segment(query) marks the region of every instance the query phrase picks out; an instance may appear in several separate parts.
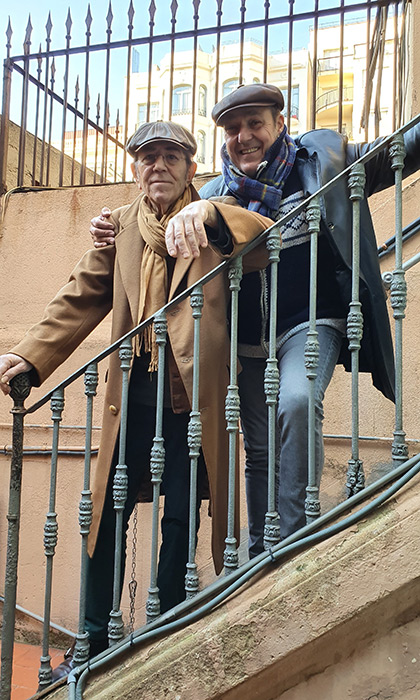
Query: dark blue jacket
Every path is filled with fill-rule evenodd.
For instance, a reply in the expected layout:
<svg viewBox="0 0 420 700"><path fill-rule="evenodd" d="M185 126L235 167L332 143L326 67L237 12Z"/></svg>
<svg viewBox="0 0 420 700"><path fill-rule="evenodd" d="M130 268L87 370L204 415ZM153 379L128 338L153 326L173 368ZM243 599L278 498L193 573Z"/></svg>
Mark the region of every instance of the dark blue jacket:
<svg viewBox="0 0 420 700"><path fill-rule="evenodd" d="M364 318L363 335L360 356L360 370L371 373L374 385L389 399L394 400L395 375L393 349L388 313L377 253L377 245L367 199L371 195L394 184L394 175L389 158L389 148L387 147L365 164L366 175L365 196L361 203L360 274L360 298ZM371 143L350 144L343 135L328 129L312 130L295 139L298 147L295 164L306 196L311 195L380 142L382 137ZM344 304L348 306L351 296L352 234L352 210L346 178L342 179L325 194L321 203L321 226L334 253L336 278ZM418 125L404 135L406 153L403 176L408 176L420 167L420 126ZM207 199L211 197L231 194L225 184L221 175L200 189L200 196ZM339 362L351 370L350 354L345 340Z"/></svg>

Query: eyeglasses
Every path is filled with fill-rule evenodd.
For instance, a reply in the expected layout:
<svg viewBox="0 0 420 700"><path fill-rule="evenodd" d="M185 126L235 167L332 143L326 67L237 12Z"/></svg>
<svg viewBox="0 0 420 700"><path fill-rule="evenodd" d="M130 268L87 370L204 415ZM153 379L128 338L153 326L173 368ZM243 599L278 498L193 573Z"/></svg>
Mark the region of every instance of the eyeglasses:
<svg viewBox="0 0 420 700"><path fill-rule="evenodd" d="M175 166L182 162L186 160L182 155L175 152L161 153L157 153L149 152L139 157L137 162L142 166L147 166L154 165L159 158L162 157L166 166Z"/></svg>

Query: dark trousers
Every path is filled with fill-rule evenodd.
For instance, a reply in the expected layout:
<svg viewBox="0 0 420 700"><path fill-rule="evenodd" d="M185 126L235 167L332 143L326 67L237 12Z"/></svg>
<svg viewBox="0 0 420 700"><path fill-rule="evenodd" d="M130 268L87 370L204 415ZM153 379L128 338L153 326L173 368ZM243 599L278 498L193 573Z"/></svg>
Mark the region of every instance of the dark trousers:
<svg viewBox="0 0 420 700"><path fill-rule="evenodd" d="M170 408L164 408L163 423L163 434L166 458L162 484L162 490L165 496L163 516L161 522L162 542L160 550L157 582L162 613L185 599L185 576L188 557L189 492L190 484L190 462L187 441L188 414L174 414ZM112 485L115 466L118 462L118 447L117 443L94 555L88 562L86 616L86 630L93 642L105 642L110 612L112 608L114 563L115 523L115 512L113 508ZM155 407L142 405L134 394L130 392L127 424L126 461L128 472L128 495L123 517L123 548L121 584L123 580L126 554L126 533L129 519L137 500L141 484L149 477L150 452L155 431ZM197 531L199 526L199 510L203 485L205 478L204 458L200 455L198 466ZM141 521L138 528L141 539Z"/></svg>

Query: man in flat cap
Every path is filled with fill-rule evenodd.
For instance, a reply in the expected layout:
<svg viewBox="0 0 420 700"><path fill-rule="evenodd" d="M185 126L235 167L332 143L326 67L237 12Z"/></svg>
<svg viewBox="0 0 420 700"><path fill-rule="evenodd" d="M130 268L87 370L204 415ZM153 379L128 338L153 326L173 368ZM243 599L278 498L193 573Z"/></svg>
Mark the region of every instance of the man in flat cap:
<svg viewBox="0 0 420 700"><path fill-rule="evenodd" d="M277 220L372 148L373 144L349 144L346 137L330 129L318 129L293 139L289 136L281 112L285 104L281 91L274 85L259 83L238 87L215 105L212 116L216 124L224 129L225 142L222 148L222 174L200 189L200 196L207 199L232 194L241 206ZM281 538L285 538L305 524L305 492L307 484L308 445L308 386L304 357L309 311L309 238L306 218L302 212L282 228L282 245L278 277L277 310L277 352L280 374L280 389L278 402L279 484L277 507L280 517ZM267 354L267 302L270 283L268 273L263 271L247 275L242 281L239 302L239 349L242 371L239 377L242 421L246 451L246 485L250 536L249 553L254 556L263 550L264 516L267 509L267 421L263 377ZM346 182L342 180L323 197L318 257L317 327L320 359L317 371L315 440L316 476L319 484L323 465L323 397L338 361L350 370L350 354L344 339L351 292L351 211ZM393 184L394 176L388 156L388 148L366 163L365 198L362 202L360 297L365 318L359 369L371 373L374 385L389 399L394 400L394 362L388 315L377 256L377 246L367 200L370 195ZM406 153L403 178L418 169L420 162L420 128L416 127L404 135ZM97 245L113 241L104 215L92 220L91 232ZM178 243L167 241L172 254L185 253L186 243L181 235ZM188 241L188 247L196 253L198 238L195 245Z"/></svg>
<svg viewBox="0 0 420 700"><path fill-rule="evenodd" d="M117 233L114 246L90 250L80 261L66 284L46 309L43 320L31 328L21 342L0 358L0 386L5 394L9 392L9 381L20 372L31 371L34 385L40 385L112 309L112 342L123 336L220 263L221 254L234 254L272 222L264 216L222 203L202 202L191 183L195 170L196 143L191 133L181 126L168 122L142 124L128 143L127 150L133 157L133 175L142 192L133 203L113 212L111 219ZM165 497L158 579L161 613L185 599L185 579L188 557L189 479L190 462L187 441L187 429L192 398L193 375L193 321L190 303L187 298L167 314L168 333L163 418L163 433L166 456L162 484ZM217 574L222 569L224 544L227 531L228 473L228 438L225 428L224 404L229 378L228 368L229 346L226 318L228 293L225 275L219 275L203 288L200 402L202 422L202 449L198 470L198 509L204 480L207 476L211 501L213 558ZM88 541L89 559L87 588L86 629L90 634L91 657L108 646L107 626L112 605L112 592L115 526L112 492L112 479L118 459L117 440L119 429L122 382L118 354L114 353L110 358L99 454L93 483L93 521ZM150 326L137 337L129 387L126 463L128 468L128 496L124 512L124 538L129 517L140 494L144 493L150 480L150 458L155 425L157 348ZM200 257L178 256L175 260L167 254L165 239L183 220L185 210L197 221L201 253ZM206 240L220 240L220 228L225 230L227 243L216 251ZM69 663L60 670L69 672Z"/></svg>

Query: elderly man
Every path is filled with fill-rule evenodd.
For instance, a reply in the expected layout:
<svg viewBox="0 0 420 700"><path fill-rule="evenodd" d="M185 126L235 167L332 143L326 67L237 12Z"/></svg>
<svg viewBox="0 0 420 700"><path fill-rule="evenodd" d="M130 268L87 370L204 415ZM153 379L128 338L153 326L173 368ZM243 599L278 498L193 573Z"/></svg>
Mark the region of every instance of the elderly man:
<svg viewBox="0 0 420 700"><path fill-rule="evenodd" d="M239 87L215 105L212 116L216 124L224 129L225 143L222 148L222 175L200 189L200 196L207 199L232 194L241 206L278 219L372 148L372 144L349 144L344 136L328 129L311 131L293 140L288 134L281 112L284 106L283 95L277 87L267 84L253 84ZM280 387L278 403L279 473L278 512L282 539L305 524L305 492L307 481L308 386L303 358L309 315L309 238L304 214L296 217L283 228L277 300L277 352L280 374ZM266 356L268 277L264 271L248 275L243 279L239 302L239 350L242 367L240 378L241 417L246 447L246 483L250 539L249 556L254 556L263 550L264 514L267 508L267 415L263 385L263 374ZM323 463L323 398L337 361L350 368L350 355L344 341L346 318L351 291L351 212L346 182L342 181L324 196L318 257L317 326L320 354L316 383L316 474L320 482ZM374 231L366 199L373 193L393 184L394 177L386 149L366 164L365 198L361 206L362 216L360 293L364 317L364 328L360 359L360 369L371 373L374 385L389 399L394 400L394 363L388 316L377 257ZM415 171L420 165L420 128L405 135L406 156L403 177ZM190 250L196 256L200 241L189 234L167 242L171 255ZM106 215L92 220L91 232L99 245L112 241Z"/></svg>
<svg viewBox="0 0 420 700"><path fill-rule="evenodd" d="M47 308L43 320L31 328L23 340L8 353L0 357L0 385L4 393L9 393L9 380L19 372L30 371L37 386L64 360L112 309L112 342L121 337L219 264L221 255L207 245L207 237L219 240L223 228L222 252L234 253L273 222L266 217L224 204L201 202L191 182L196 168L192 158L196 151L196 141L186 129L169 121L143 124L128 143L127 149L134 159L131 170L142 193L132 204L114 211L112 221L117 233L115 246L89 251L78 264L67 283ZM168 336L163 425L166 459L162 484L165 497L158 576L161 611L167 610L185 598L184 581L188 556L189 484L189 457L186 437L192 393L193 320L188 299L168 313ZM228 296L226 275L219 275L204 287L202 326L200 405L203 429L198 481L198 508L201 495L201 487L207 471L212 510L212 549L216 572L222 569L227 517L227 483L228 441L225 428L224 401L228 382L229 342L226 320ZM93 522L89 538L86 628L90 635L92 656L107 646L107 625L112 603L112 590L115 525L112 497L112 478L118 459L116 445L119 428L121 377L118 355L113 354L110 361L100 448L93 486ZM124 513L124 533L134 505L149 479L150 452L155 431L155 397L157 352L153 335L147 328L136 340L136 350L130 376L126 452L129 482L127 502ZM173 237L173 229L183 224L183 207L197 222L198 229L193 232L203 249L199 258L179 256L175 261L166 254L165 236Z"/></svg>

